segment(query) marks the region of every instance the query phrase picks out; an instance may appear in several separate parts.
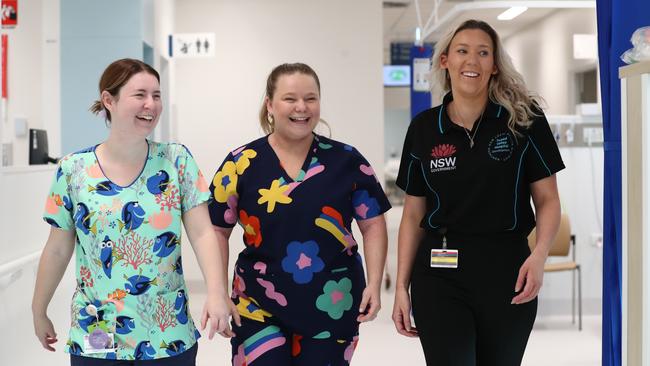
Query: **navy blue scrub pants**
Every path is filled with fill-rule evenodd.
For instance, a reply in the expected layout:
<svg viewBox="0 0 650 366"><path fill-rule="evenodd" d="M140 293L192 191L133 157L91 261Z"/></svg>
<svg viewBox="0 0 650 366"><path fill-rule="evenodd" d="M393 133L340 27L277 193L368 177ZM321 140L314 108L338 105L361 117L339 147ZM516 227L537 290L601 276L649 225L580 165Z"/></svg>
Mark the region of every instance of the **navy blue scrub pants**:
<svg viewBox="0 0 650 366"><path fill-rule="evenodd" d="M196 354L197 356L198 342L193 347L180 354L175 356L151 360L136 360L132 361L128 360L109 360L83 356L71 355L71 366L195 366Z"/></svg>
<svg viewBox="0 0 650 366"><path fill-rule="evenodd" d="M515 295L514 288L520 267L530 254L526 239L513 236L476 237L447 233L448 249L459 249L459 265L457 269L441 268L430 268L431 248L441 248L441 235L428 233L418 248L411 279L411 293L414 320L424 352L427 365L444 366L519 366L537 313L537 299L521 305L514 305L510 302Z"/></svg>
<svg viewBox="0 0 650 366"><path fill-rule="evenodd" d="M242 326L238 327L232 322L233 329L237 336L231 339L232 353L232 366L242 366L246 360L246 365L255 366L349 366L350 362L358 341L358 336L347 340L332 338L317 339L310 337L304 337L289 330L276 322L270 324L269 319L264 323L241 317Z"/></svg>

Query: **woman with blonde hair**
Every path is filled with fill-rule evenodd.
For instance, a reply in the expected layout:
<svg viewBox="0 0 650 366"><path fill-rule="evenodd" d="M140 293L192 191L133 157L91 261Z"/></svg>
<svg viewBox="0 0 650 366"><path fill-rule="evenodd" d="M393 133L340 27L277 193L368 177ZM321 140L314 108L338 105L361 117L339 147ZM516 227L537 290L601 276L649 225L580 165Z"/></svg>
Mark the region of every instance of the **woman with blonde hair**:
<svg viewBox="0 0 650 366"><path fill-rule="evenodd" d="M300 62L276 66L267 78L265 97L260 114L260 123L266 135L232 151L218 170L211 184L212 199L209 205L212 221L219 236L223 257L227 258L228 240L236 222L244 229L244 246L235 265L232 296L242 318L242 326L234 328L236 335L232 340L232 365L280 366L349 365L358 340L359 323L373 320L380 308L380 285L386 256L387 236L384 215L390 205L369 163L356 149L351 146L314 133L314 129L320 121L321 88L319 78L311 67ZM354 219L360 229L367 271L365 273L351 225Z"/></svg>
<svg viewBox="0 0 650 366"><path fill-rule="evenodd" d="M397 183L406 193L398 241L398 271L393 320L399 333L411 337L419 337L428 365L458 366L485 365L513 366L520 364L536 316L537 296L542 284L544 264L559 224L560 208L555 173L564 168L556 143L536 97L528 91L520 74L515 70L494 29L485 22L469 19L439 42L433 57L434 77L444 95L442 104L419 114L412 121L406 136ZM531 254L526 237L535 226L537 231L535 250ZM410 323L411 308L417 329ZM530 204L531 196L535 207L534 213Z"/></svg>

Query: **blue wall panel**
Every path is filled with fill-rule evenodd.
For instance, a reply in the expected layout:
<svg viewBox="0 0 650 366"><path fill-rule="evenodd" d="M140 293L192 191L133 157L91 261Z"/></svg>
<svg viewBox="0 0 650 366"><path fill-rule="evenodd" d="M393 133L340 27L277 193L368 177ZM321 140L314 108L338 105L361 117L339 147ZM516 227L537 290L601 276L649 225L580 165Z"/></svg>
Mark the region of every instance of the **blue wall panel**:
<svg viewBox="0 0 650 366"><path fill-rule="evenodd" d="M108 64L117 59L127 57L139 59L143 58L142 33L142 5L140 0L61 0L61 123L62 153L66 154L97 143L104 140L108 134L102 120L92 115L88 110L90 106L98 97L98 83L102 72Z"/></svg>

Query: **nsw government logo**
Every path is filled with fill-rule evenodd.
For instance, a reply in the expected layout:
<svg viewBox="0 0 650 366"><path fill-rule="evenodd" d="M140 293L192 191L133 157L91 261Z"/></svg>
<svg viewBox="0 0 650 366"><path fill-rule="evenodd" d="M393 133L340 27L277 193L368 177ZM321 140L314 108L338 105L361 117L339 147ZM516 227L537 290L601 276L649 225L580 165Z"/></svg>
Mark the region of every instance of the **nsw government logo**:
<svg viewBox="0 0 650 366"><path fill-rule="evenodd" d="M497 135L490 140L488 147L488 153L491 158L498 161L504 161L508 160L511 156L513 152L514 148L514 141L510 133L505 132Z"/></svg>
<svg viewBox="0 0 650 366"><path fill-rule="evenodd" d="M442 145L435 146L432 150L431 155L433 159L431 160L430 165L431 173L443 171L450 171L456 169L456 157L451 155L453 155L456 153L456 146L449 144L440 144Z"/></svg>

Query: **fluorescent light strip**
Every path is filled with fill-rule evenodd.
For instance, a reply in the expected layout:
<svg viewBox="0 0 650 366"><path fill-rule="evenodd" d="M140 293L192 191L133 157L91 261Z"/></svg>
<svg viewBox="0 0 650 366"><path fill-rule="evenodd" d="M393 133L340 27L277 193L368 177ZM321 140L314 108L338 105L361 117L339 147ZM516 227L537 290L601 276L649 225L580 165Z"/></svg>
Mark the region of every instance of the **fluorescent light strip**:
<svg viewBox="0 0 650 366"><path fill-rule="evenodd" d="M518 16L527 10L529 8L522 6L513 6L499 15L497 18L499 20L511 20Z"/></svg>

